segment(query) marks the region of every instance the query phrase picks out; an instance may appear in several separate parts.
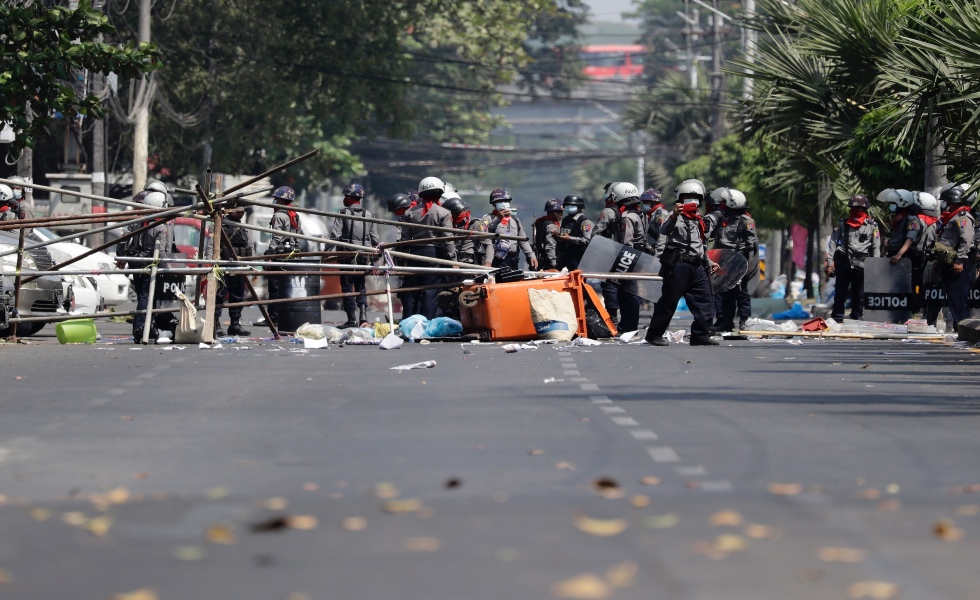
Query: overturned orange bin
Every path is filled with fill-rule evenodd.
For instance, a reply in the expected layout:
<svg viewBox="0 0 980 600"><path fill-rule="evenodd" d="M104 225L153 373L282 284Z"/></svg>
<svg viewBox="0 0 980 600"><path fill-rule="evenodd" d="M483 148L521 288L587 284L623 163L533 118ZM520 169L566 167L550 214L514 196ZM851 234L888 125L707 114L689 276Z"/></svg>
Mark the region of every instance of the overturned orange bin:
<svg viewBox="0 0 980 600"><path fill-rule="evenodd" d="M459 296L461 320L465 333L480 335L480 339L491 341L511 341L536 339L538 335L532 320L530 303L528 289L549 290L571 294L576 314L576 334L581 337L588 337L587 308L592 306L613 336L617 334L616 328L598 296L590 286L586 284L579 271L572 271L565 276L545 279L533 279L504 283L495 283L464 286Z"/></svg>

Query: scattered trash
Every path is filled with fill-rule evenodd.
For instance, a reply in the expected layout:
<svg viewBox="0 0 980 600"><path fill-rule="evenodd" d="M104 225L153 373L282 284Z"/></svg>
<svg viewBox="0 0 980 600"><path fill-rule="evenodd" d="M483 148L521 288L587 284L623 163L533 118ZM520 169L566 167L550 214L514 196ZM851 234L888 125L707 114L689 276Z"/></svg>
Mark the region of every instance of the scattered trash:
<svg viewBox="0 0 980 600"><path fill-rule="evenodd" d="M540 340L536 340L529 342L531 344L535 346L546 345L556 344L558 340L552 340L542 339Z"/></svg>
<svg viewBox="0 0 980 600"><path fill-rule="evenodd" d="M789 310L771 315L774 320L797 319L803 319L811 317L810 313L803 309L800 302L795 302Z"/></svg>
<svg viewBox="0 0 980 600"><path fill-rule="evenodd" d="M321 340L326 339L325 333L322 324L317 324L305 323L295 330L295 338L315 340Z"/></svg>
<svg viewBox="0 0 980 600"><path fill-rule="evenodd" d="M404 343L403 339L392 333L387 333L381 341L379 345L382 350L400 349Z"/></svg>
<svg viewBox="0 0 980 600"><path fill-rule="evenodd" d="M571 343L576 346L598 346L602 345L602 342L585 337L578 337Z"/></svg>
<svg viewBox="0 0 980 600"><path fill-rule="evenodd" d="M223 347L221 343L216 343L212 345L210 345L204 342L200 342L202 343L199 343L199 349L220 349Z"/></svg>
<svg viewBox="0 0 980 600"><path fill-rule="evenodd" d="M554 377L550 377L543 380L543 383L547 384L564 382L564 379L558 379Z"/></svg>
<svg viewBox="0 0 980 600"><path fill-rule="evenodd" d="M674 332L667 332L665 336L670 343L681 344L685 343L683 338L685 333L684 330L678 330Z"/></svg>
<svg viewBox="0 0 980 600"><path fill-rule="evenodd" d="M329 344L328 340L321 337L318 339L304 338L303 341L305 349L317 349L328 348Z"/></svg>
<svg viewBox="0 0 980 600"><path fill-rule="evenodd" d="M787 344L792 345L803 345L803 340L799 339L791 339L786 341Z"/></svg>
<svg viewBox="0 0 980 600"><path fill-rule="evenodd" d="M507 344L500 347L507 353L514 353L519 352L525 350L537 350L537 346L530 344Z"/></svg>
<svg viewBox="0 0 980 600"><path fill-rule="evenodd" d="M554 598L576 600L604 600L610 597L612 593L610 586L600 577L592 573L586 573L576 577L555 583L551 589L551 594Z"/></svg>
<svg viewBox="0 0 980 600"><path fill-rule="evenodd" d="M390 370L407 371L407 370L424 369L432 368L436 366L438 362L430 360L406 365L402 365L390 368Z"/></svg>
<svg viewBox="0 0 980 600"><path fill-rule="evenodd" d="M463 328L462 323L453 319L446 317L438 317L430 321L425 327L423 338L437 338L457 336L463 333Z"/></svg>
<svg viewBox="0 0 980 600"><path fill-rule="evenodd" d="M855 583L848 588L848 597L854 599L860 599L865 598L873 600L891 600L897 598L901 595L901 588L897 585L893 583L881 581L868 580Z"/></svg>
<svg viewBox="0 0 980 600"><path fill-rule="evenodd" d="M628 523L626 519L595 519L581 515L577 515L574 520L575 527L584 533L599 537L609 537L617 535L621 533L627 529Z"/></svg>
<svg viewBox="0 0 980 600"><path fill-rule="evenodd" d="M633 338L634 338L639 331L632 331L623 334L619 337L620 343L630 343Z"/></svg>

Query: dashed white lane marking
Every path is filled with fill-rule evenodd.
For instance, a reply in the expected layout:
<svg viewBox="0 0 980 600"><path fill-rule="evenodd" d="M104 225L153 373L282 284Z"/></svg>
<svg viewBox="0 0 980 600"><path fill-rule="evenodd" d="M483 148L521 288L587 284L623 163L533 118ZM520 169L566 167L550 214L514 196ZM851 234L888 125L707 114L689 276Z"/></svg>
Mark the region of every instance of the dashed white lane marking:
<svg viewBox="0 0 980 600"><path fill-rule="evenodd" d="M582 377L572 377L569 381L576 382L588 382L589 380L588 378Z"/></svg>
<svg viewBox="0 0 980 600"><path fill-rule="evenodd" d="M88 403L92 406L102 406L112 401L108 398L95 398Z"/></svg>
<svg viewBox="0 0 980 600"><path fill-rule="evenodd" d="M612 417L612 421L616 424L620 426L635 426L639 425L633 418L629 417Z"/></svg>
<svg viewBox="0 0 980 600"><path fill-rule="evenodd" d="M581 382L580 387L583 391L599 391L599 386L595 384L587 383L582 383Z"/></svg>
<svg viewBox="0 0 980 600"><path fill-rule="evenodd" d="M630 432L633 438L639 440L655 440L659 439L656 433L652 431L648 430L631 430Z"/></svg>
<svg viewBox="0 0 980 600"><path fill-rule="evenodd" d="M719 492L732 491L734 488L733 484L729 481L725 480L719 481L702 481L699 485L700 489L706 492Z"/></svg>
<svg viewBox="0 0 980 600"><path fill-rule="evenodd" d="M676 452L670 447L648 447L647 450L652 459L656 462L679 462L680 459Z"/></svg>
<svg viewBox="0 0 980 600"><path fill-rule="evenodd" d="M677 467L677 473L682 476L688 477L697 476L703 476L707 474L706 469L702 466L696 466L692 467Z"/></svg>
<svg viewBox="0 0 980 600"><path fill-rule="evenodd" d="M601 406L600 408L603 412L608 414L615 413L624 413L626 412L623 408L615 406Z"/></svg>
<svg viewBox="0 0 980 600"><path fill-rule="evenodd" d="M111 388L106 390L106 394L113 395L117 396L125 394L128 390L124 388Z"/></svg>
<svg viewBox="0 0 980 600"><path fill-rule="evenodd" d="M154 372L151 371L149 372L142 373L136 376L138 378L142 378L147 379L155 377L158 373Z"/></svg>
<svg viewBox="0 0 980 600"><path fill-rule="evenodd" d="M589 396L591 401L596 404L611 404L612 400L607 396L601 395L595 396Z"/></svg>
<svg viewBox="0 0 980 600"><path fill-rule="evenodd" d="M576 375L581 375L580 371L576 370L567 370L563 371L564 376L565 375L573 375L578 376Z"/></svg>
<svg viewBox="0 0 980 600"><path fill-rule="evenodd" d="M164 364L159 364L154 367L154 369L159 370L165 370L171 368L171 365L166 363L162 363Z"/></svg>

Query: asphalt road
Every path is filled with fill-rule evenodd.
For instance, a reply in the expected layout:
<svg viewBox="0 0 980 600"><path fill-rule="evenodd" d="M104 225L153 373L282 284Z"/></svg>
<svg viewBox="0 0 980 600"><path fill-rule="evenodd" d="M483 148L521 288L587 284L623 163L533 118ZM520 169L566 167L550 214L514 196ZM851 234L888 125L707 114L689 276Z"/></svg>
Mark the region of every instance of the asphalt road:
<svg viewBox="0 0 980 600"><path fill-rule="evenodd" d="M369 346L303 351L296 344L249 340L216 350L137 347L111 336L125 333L125 324L103 328L112 344L60 347L46 331L30 345L2 345L0 447L0 585L2 598L111 598L115 594L151 589L158 599L514 599L581 598L726 600L871 598L976 599L980 550L980 407L977 381L978 355L943 345L894 342L734 342L719 348L629 346L614 344L561 351L552 345L508 355L498 345L414 344L388 353ZM436 368L398 373L390 366L435 359Z"/></svg>

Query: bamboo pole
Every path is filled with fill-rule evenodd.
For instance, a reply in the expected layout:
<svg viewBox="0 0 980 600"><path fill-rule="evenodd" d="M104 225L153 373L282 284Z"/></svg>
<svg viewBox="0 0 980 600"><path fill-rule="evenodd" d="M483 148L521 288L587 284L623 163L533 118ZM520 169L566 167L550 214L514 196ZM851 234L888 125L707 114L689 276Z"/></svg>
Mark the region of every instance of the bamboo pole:
<svg viewBox="0 0 980 600"><path fill-rule="evenodd" d="M916 339L926 341L945 341L945 334L878 333L848 333L842 332L838 333L824 332L781 332L759 331L735 331L734 334L753 337L800 337L826 339L832 338L851 339L893 340Z"/></svg>
<svg viewBox="0 0 980 600"><path fill-rule="evenodd" d="M289 167L304 161L319 154L319 150L313 150L303 155L286 162L263 173L245 181L228 189L223 191L222 194L225 195L235 192L261 180L262 179L276 173L283 171Z"/></svg>
<svg viewBox="0 0 980 600"><path fill-rule="evenodd" d="M265 305L258 305L268 327L269 327L274 339L280 339L280 336L277 325L273 321ZM220 240L222 244L231 257L232 260L236 262L240 259L234 249L229 239L225 236L221 236ZM244 283L248 291L254 299L258 299L258 295L255 290L248 276L243 276Z"/></svg>
<svg viewBox="0 0 980 600"><path fill-rule="evenodd" d="M19 303L22 285L22 277L21 273L22 269L26 230L21 228L19 235L18 244L18 252L16 262L16 270L14 298L14 315L19 314ZM11 339L17 341L17 323L14 321L11 331Z"/></svg>
<svg viewBox="0 0 980 600"><path fill-rule="evenodd" d="M213 269L207 276L207 293L205 307L205 328L202 334L202 341L206 343L213 343L214 339L215 323L215 312L216 296L218 284L217 275ZM212 260L220 260L220 242L222 238L222 210L220 207L213 213L214 225L212 235Z"/></svg>
<svg viewBox="0 0 980 600"><path fill-rule="evenodd" d="M153 316L152 311L154 303L156 282L158 267L156 261L159 257L160 249L155 247L153 256L154 262L151 268L150 275L150 279L149 292L144 325L142 333L142 344L148 344L150 332L152 329Z"/></svg>

